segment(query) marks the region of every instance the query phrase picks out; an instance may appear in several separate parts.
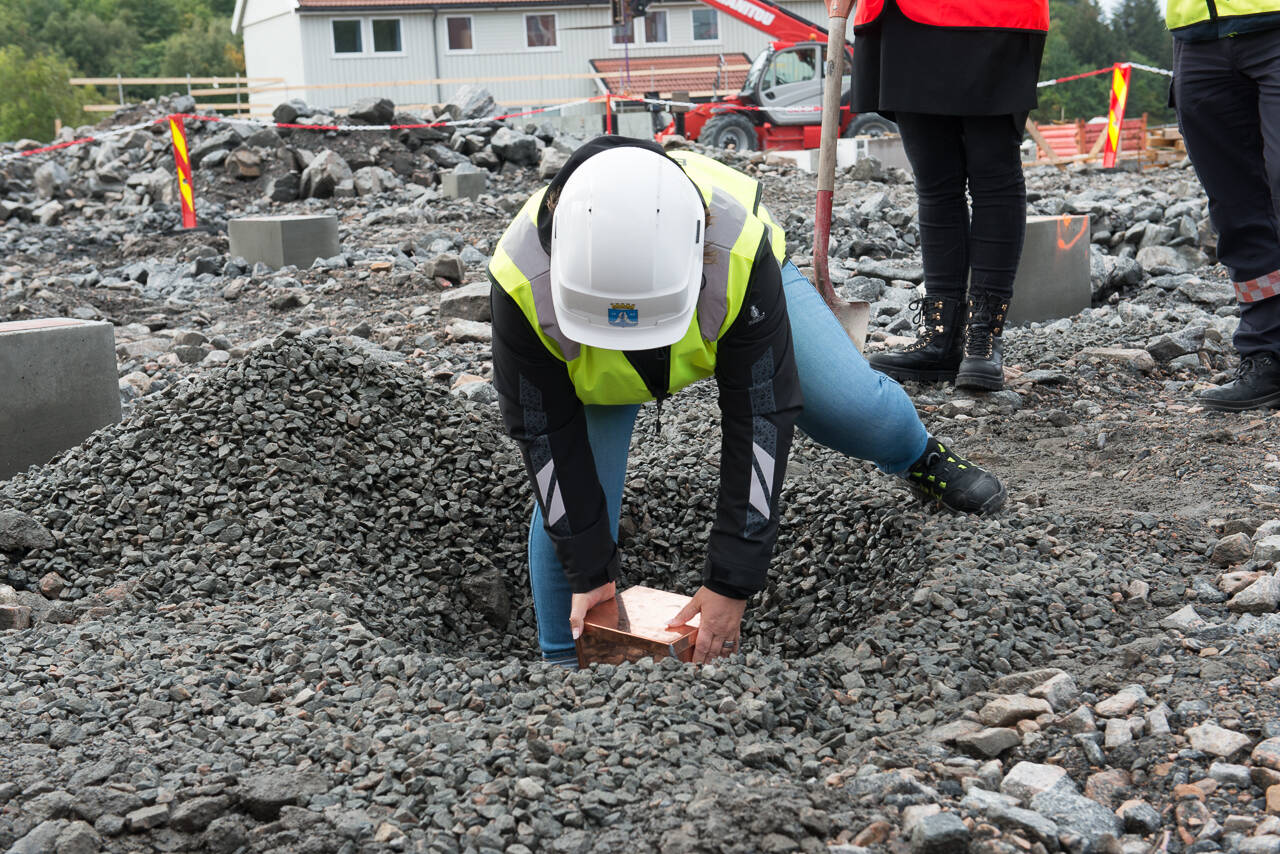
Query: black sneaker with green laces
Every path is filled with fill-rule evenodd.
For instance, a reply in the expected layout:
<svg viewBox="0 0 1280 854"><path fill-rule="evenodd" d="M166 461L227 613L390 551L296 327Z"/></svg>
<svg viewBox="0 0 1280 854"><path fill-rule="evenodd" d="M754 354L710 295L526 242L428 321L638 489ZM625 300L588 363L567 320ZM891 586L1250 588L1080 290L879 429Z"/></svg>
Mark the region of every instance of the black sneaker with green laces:
<svg viewBox="0 0 1280 854"><path fill-rule="evenodd" d="M934 500L954 511L979 514L994 512L1004 505L1007 495L1006 489L998 478L944 446L934 437L930 435L924 454L905 472L899 475L908 483L922 500Z"/></svg>

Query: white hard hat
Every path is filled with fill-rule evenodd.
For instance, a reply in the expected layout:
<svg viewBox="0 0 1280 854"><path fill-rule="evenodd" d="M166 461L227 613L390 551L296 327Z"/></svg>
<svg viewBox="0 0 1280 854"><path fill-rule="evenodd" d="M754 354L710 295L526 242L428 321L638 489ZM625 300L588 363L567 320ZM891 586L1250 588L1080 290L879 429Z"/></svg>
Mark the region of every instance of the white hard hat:
<svg viewBox="0 0 1280 854"><path fill-rule="evenodd" d="M565 181L554 211L550 264L552 301L561 331L567 338L585 345L614 350L642 350L672 345L686 334L695 310L702 281L705 211L700 193L682 169L666 156L639 147L619 147L587 158Z"/></svg>

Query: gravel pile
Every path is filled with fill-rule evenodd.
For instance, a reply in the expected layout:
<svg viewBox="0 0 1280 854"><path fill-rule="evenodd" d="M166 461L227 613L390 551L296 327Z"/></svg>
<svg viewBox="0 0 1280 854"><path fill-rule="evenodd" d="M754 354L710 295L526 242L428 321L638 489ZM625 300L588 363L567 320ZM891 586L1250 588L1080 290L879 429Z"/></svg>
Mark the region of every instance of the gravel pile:
<svg viewBox="0 0 1280 854"><path fill-rule="evenodd" d="M16 562L0 560L10 584L25 588L50 571L64 578L64 602L128 581L134 594L158 602L182 602L194 596L216 597L269 581L299 591L323 582L347 593L346 609L372 627L425 649L502 648L494 627L505 628L511 616L508 586L525 587L520 536L526 523L524 475L517 456L486 411L434 388L420 373L314 339L281 338L227 369L155 394L127 423L101 432L54 464L8 481L5 490L17 509L34 512L52 532L56 546Z"/></svg>

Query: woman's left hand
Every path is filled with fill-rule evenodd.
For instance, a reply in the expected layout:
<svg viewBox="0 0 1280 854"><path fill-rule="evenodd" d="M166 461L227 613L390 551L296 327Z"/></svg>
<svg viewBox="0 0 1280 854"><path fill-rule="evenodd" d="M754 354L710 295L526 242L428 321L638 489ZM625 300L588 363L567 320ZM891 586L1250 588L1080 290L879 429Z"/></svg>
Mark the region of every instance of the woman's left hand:
<svg viewBox="0 0 1280 854"><path fill-rule="evenodd" d="M586 614L597 604L615 598L616 582L610 582L586 593L580 594L573 594L571 602L570 625L572 637L576 641L582 634Z"/></svg>

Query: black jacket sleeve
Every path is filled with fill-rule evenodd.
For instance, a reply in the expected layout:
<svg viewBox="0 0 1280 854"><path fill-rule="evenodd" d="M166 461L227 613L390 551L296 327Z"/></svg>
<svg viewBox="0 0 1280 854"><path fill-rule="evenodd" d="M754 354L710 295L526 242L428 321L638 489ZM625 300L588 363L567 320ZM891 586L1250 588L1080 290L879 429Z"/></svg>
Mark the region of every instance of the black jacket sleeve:
<svg viewBox="0 0 1280 854"><path fill-rule="evenodd" d="M504 425L521 449L536 500L541 509L545 526L574 592L587 592L619 577L619 553L611 533L604 493L597 477L582 404L576 394L564 363L551 354L510 295L499 284L491 283L494 378Z"/></svg>
<svg viewBox="0 0 1280 854"><path fill-rule="evenodd" d="M722 419L722 438L720 488L716 518L711 531L704 584L714 592L735 598L746 598L764 588L778 530L778 497L783 483L795 422L803 407L780 269L766 238L758 250L744 305L718 345L716 370Z"/></svg>

